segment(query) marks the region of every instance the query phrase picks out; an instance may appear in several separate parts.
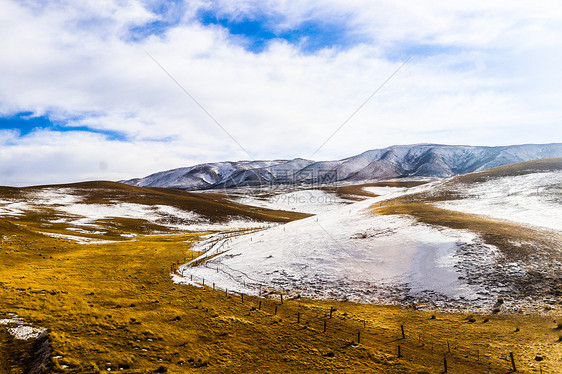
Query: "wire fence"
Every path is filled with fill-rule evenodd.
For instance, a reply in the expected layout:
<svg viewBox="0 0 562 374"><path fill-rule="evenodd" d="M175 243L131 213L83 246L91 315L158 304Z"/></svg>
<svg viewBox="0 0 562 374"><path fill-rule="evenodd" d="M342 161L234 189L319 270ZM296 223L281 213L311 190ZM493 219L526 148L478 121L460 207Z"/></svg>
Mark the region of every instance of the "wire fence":
<svg viewBox="0 0 562 374"><path fill-rule="evenodd" d="M281 318L298 331L305 331L332 336L343 341L350 346L360 345L372 348L389 358L406 360L430 367L440 367L442 372L470 373L475 371L482 372L516 372L550 373L540 363L532 362L535 356L528 352L518 352L515 345L508 350L488 345L477 348L464 346L455 341L450 341L444 336L440 339L427 335L424 326L406 325L406 322L396 321L395 325L377 326L373 320L363 320L339 311L333 307L324 308L302 304L298 298L288 298L286 294L265 289L257 283L245 283L245 287L259 288L254 296L226 289L190 273L186 278L205 289L214 291L217 297L223 297L225 301L247 305L250 311L259 311L267 316ZM171 268L172 272L177 270L176 263ZM239 281L242 276L232 276Z"/></svg>

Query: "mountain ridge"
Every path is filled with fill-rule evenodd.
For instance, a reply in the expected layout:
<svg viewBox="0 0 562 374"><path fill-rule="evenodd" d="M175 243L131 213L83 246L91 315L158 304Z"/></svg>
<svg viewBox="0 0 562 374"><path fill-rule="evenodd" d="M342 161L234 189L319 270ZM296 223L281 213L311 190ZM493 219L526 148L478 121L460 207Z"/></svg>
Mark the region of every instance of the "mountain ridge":
<svg viewBox="0 0 562 374"><path fill-rule="evenodd" d="M189 190L224 189L236 187L299 184L324 184L336 182L371 180L378 180L408 177L448 177L524 161L558 157L562 157L562 143L509 145L505 146L482 146L425 144L396 145L380 149L369 150L351 157L329 161L316 161L299 158L285 160L227 161L201 164L158 172L145 177L119 181L123 183L141 187L159 187Z"/></svg>

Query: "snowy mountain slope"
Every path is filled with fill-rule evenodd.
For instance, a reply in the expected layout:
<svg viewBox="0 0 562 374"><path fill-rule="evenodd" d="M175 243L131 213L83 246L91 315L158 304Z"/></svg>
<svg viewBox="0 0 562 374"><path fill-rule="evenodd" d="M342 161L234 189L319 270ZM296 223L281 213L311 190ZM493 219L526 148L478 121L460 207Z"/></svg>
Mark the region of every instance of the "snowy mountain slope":
<svg viewBox="0 0 562 374"><path fill-rule="evenodd" d="M562 144L556 144L502 146L494 147L441 145L427 144L394 146L383 149L367 151L359 155L336 161L322 161L318 162L302 159L286 160L223 162L206 164L160 172L146 177L128 180L122 182L130 185L175 188L190 190L229 188L244 186L264 186L299 183L325 184L342 181L379 180L412 176L447 177L523 161L555 157L562 157Z"/></svg>
<svg viewBox="0 0 562 374"><path fill-rule="evenodd" d="M560 291L562 270L562 226L560 222L560 175L558 170L533 169L532 163L524 164L514 173L505 173L506 167L492 173L503 177L480 177L491 173L477 173L406 189L387 190L388 194L342 207L307 218L250 234L226 238L217 237L212 247L204 242L199 249L203 254L193 263L183 265L173 277L176 282L189 283L191 275L236 292L257 293L262 289L310 297L345 299L365 302L402 303L420 302L444 308L491 309L499 297L505 300L504 308L541 308ZM395 214L377 215L375 211L407 200L422 208L427 205L430 216L432 203L448 207L439 197L460 183L459 178L467 185L472 180L469 190L458 187L461 192L477 191L484 206L474 205L470 195L465 203L459 194L451 194L450 208L460 210L469 207L474 214L481 210L493 217L509 218L518 223L504 227L511 233L506 239L509 248L504 248L501 240L489 241L491 233L474 230L470 223L461 228L445 223L429 223L409 214ZM467 222L474 220L479 226L504 225L485 216L461 216ZM528 198L537 191L537 186L550 192L537 201ZM554 165L562 166L562 159L548 161ZM489 205L494 205L493 214L489 214ZM527 223L542 227L538 231ZM497 196L497 191L512 191ZM521 168L528 168L522 176Z"/></svg>
<svg viewBox="0 0 562 374"><path fill-rule="evenodd" d="M226 162L196 165L191 167L180 168L153 174L144 178L132 179L124 183L141 187L155 187L193 189L193 190L206 189L231 179L236 175L252 169L263 169L273 165L281 164L285 161L248 161Z"/></svg>

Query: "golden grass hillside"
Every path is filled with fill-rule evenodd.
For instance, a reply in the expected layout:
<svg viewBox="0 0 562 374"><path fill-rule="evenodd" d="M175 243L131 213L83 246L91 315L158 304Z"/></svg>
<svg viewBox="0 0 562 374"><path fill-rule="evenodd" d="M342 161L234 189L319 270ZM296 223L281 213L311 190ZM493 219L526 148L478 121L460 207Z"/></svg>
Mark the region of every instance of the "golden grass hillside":
<svg viewBox="0 0 562 374"><path fill-rule="evenodd" d="M508 352L514 352L519 372L534 372L555 373L560 362L560 345L555 323L548 317L505 314L483 316L414 310L409 308L307 300L285 300L282 306L277 299L246 298L243 303L239 295L227 295L221 291L172 284L169 276L171 265L191 256L190 246L198 235L179 235L143 236L131 241L101 245L79 245L69 241L37 235L34 227L23 228L3 219L2 225L5 235L0 256L0 319L12 312L36 325L48 328L52 351L49 371L64 373L98 373L110 370L131 373L167 372L172 373L295 373L299 372L382 373L441 373L444 358L448 359L449 372L466 373L509 372ZM5 336L1 336L2 371L9 373L24 373L26 369L20 357L31 347L19 346ZM406 338L402 340L400 326L405 326ZM332 318L328 318L331 307L335 308ZM401 345L401 358L396 350ZM323 321L328 323L324 333ZM536 361L537 354L543 361Z"/></svg>

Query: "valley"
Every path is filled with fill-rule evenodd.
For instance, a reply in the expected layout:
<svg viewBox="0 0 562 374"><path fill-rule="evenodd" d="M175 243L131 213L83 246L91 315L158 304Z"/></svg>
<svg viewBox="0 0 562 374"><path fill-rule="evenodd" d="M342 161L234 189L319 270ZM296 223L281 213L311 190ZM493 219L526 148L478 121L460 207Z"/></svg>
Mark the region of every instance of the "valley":
<svg viewBox="0 0 562 374"><path fill-rule="evenodd" d="M110 182L88 182L79 184L0 189L1 260L0 277L0 335L1 371L9 373L37 372L90 373L117 371L128 373L320 372L441 373L446 369L452 373L506 373L512 370L511 353L519 373L556 373L562 361L560 350L562 311L560 295L561 263L560 202L561 159L551 159L510 165L447 179L418 178L306 188L257 190L245 188L199 192L132 186ZM16 339L7 331L34 331L46 331L38 341ZM48 339L49 355L40 355L39 342Z"/></svg>

